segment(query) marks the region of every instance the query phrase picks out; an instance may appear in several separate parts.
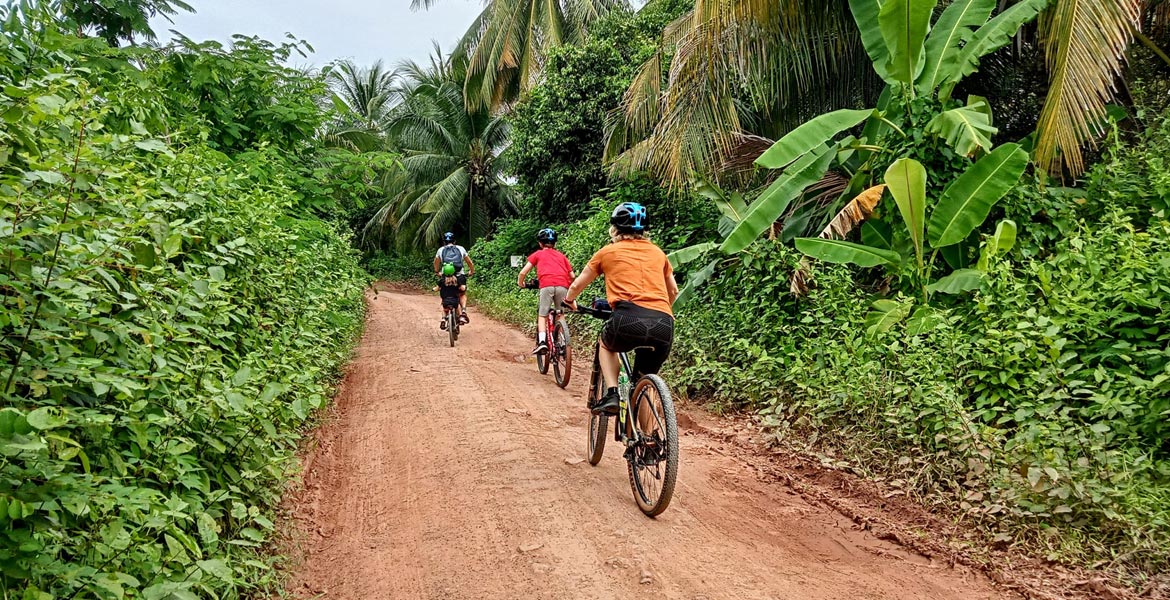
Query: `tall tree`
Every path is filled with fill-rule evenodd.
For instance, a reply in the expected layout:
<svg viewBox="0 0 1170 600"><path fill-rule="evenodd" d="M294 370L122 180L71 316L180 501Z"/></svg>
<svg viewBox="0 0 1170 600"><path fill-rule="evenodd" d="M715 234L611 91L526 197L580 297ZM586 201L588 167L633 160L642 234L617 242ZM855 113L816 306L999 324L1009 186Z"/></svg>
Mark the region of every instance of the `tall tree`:
<svg viewBox="0 0 1170 600"><path fill-rule="evenodd" d="M660 51L644 63L625 95L622 107L609 128L605 157L620 171L649 171L671 184L684 185L695 172L715 172L741 148L760 153L768 144L757 136L776 137L827 108L863 104L878 89L846 0L697 0L693 9L666 27Z"/></svg>
<svg viewBox="0 0 1170 600"><path fill-rule="evenodd" d="M92 29L98 37L105 39L111 45L115 45L120 41L134 42L136 36L150 40L155 39L155 34L149 23L150 19L160 15L169 18L181 11L194 12L193 8L182 0L62 0L60 5L63 15L81 32Z"/></svg>
<svg viewBox="0 0 1170 600"><path fill-rule="evenodd" d="M466 58L436 55L426 68L413 62L404 63L398 70L402 78L395 91L403 100L390 112L386 129L389 146L401 154L402 169L394 174L388 186L389 199L364 228L367 236L389 238L400 247L436 245L445 231L464 232L472 242L487 233L493 218L516 212L516 198L504 175L505 171L500 156L508 141L508 124L501 114L482 109L469 109L462 90L468 68Z"/></svg>
<svg viewBox="0 0 1170 600"><path fill-rule="evenodd" d="M457 53L468 55L465 91L469 106L496 108L515 100L534 85L552 48L567 43L576 43L582 41L588 26L615 8L629 8L629 0L487 0L485 6L461 41ZM412 9L431 7L437 0L412 0Z"/></svg>
<svg viewBox="0 0 1170 600"><path fill-rule="evenodd" d="M388 70L380 60L368 67L362 67L349 60L343 60L332 65L326 78L337 117L329 126L325 134L326 140L337 145L361 151L369 151L382 148L385 144L384 133L393 108L399 100L395 89L396 73Z"/></svg>

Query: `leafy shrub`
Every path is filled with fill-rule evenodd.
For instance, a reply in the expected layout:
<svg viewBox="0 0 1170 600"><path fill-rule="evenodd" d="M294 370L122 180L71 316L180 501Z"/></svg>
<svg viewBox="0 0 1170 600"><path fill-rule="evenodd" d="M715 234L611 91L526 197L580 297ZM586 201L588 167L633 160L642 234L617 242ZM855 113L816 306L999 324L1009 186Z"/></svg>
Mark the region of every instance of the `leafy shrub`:
<svg viewBox="0 0 1170 600"><path fill-rule="evenodd" d="M336 227L305 216L289 183L297 179L275 149L229 157L200 143L169 146L138 123L131 135L106 126L125 110L118 95L51 65L6 82L0 105L8 121L3 137L19 141L12 160L0 164L0 361L4 364L0 432L0 585L13 597L185 598L253 596L275 576L261 548L273 538L273 509L292 470L301 429L329 397L329 387L360 328L366 277L344 235Z"/></svg>
<svg viewBox="0 0 1170 600"><path fill-rule="evenodd" d="M394 255L378 253L366 259L365 266L367 271L375 278L395 281L401 281L421 286L433 284L433 272L432 257L423 255Z"/></svg>
<svg viewBox="0 0 1170 600"><path fill-rule="evenodd" d="M798 301L784 291L797 258L791 250L761 241L722 269L716 280L679 311L677 342L669 366L672 383L719 406L760 409L780 440L851 461L854 468L936 502L949 501L984 527L1008 539L1053 544L1074 541L1062 557L1080 560L1130 551L1124 562L1155 573L1170 563L1170 449L1168 369L1170 282L1170 223L1160 222L1143 232L1120 213L1095 226L1080 223L1045 259L999 265L973 304L955 306L928 332L912 334L907 326L872 336L866 334L865 313L871 298L846 269L821 269L811 295Z"/></svg>
<svg viewBox="0 0 1170 600"><path fill-rule="evenodd" d="M1156 213L1165 214L1170 207L1170 164L1166 153L1170 146L1170 109L1159 115L1151 116L1146 122L1141 135L1137 140L1128 143L1122 139L1116 127L1112 132L1108 147L1101 160L1090 172L1086 188L1085 209L1089 215L1103 215L1112 210L1120 208L1145 220Z"/></svg>

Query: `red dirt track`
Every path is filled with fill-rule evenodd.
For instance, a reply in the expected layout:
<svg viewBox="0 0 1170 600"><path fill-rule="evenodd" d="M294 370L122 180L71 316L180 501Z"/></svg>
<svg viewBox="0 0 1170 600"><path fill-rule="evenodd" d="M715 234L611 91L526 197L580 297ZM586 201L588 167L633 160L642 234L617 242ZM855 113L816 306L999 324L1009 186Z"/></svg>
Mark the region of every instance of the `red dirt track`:
<svg viewBox="0 0 1170 600"><path fill-rule="evenodd" d="M541 377L530 358L531 338L474 312L456 348L447 347L447 333L439 330L438 299L430 295L383 291L371 300L366 332L337 398L333 416L316 435L317 443L307 458L303 490L292 500L294 552L300 555L288 589L296 598L397 599L627 598L837 600L888 599L973 600L1011 597L974 571L937 564L898 545L874 537L837 512L811 503L724 448L725 442L699 428L682 429L679 485L670 508L655 520L642 516L633 501L624 462L612 444L597 468L583 461L588 416L583 406L589 363L579 359L568 390L558 389L551 375Z"/></svg>

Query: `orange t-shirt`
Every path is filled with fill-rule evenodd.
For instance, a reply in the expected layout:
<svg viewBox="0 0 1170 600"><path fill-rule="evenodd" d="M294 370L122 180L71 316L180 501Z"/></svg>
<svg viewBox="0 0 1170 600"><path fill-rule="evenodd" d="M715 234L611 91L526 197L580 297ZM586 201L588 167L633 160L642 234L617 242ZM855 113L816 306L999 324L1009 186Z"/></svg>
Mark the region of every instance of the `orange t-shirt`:
<svg viewBox="0 0 1170 600"><path fill-rule="evenodd" d="M665 279L673 276L672 268L664 252L649 240L622 240L608 245L597 251L587 265L596 272L605 275L607 300L612 305L619 301L629 301L642 308L659 311L673 316Z"/></svg>

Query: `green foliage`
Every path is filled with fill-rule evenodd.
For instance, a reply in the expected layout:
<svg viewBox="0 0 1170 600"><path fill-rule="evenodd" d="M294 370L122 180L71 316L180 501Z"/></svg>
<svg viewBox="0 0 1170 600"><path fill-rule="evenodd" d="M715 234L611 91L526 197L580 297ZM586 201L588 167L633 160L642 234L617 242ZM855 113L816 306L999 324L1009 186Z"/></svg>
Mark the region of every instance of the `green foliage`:
<svg viewBox="0 0 1170 600"><path fill-rule="evenodd" d="M305 42L287 42L276 44L258 38L236 35L229 49L214 41L199 43L181 37L169 48L160 53L144 56L151 64L150 74L174 122L171 127L188 135L205 139L210 146L229 154L267 144L294 152L305 148L323 122L325 116L317 105L317 98L324 94L324 80L281 64L295 55L304 56Z"/></svg>
<svg viewBox="0 0 1170 600"><path fill-rule="evenodd" d="M809 296L798 300L785 293L788 275L797 267L799 255L776 243L760 241L735 257L680 315L669 375L687 394L722 407L753 407L763 412L777 440L841 461L906 493L949 505L988 535L1035 549L1063 548L1051 557L1077 563L1118 556L1121 567L1159 573L1170 563L1170 458L1165 414L1170 407L1167 341L1170 267L1164 246L1170 243L1170 223L1161 222L1143 233L1124 217L1114 215L1098 226L1079 225L1056 254L1017 265L993 257L994 278L982 279L977 301L944 310L911 307L904 298L889 298L871 308L871 291L859 287L851 272L835 265L820 269Z"/></svg>
<svg viewBox="0 0 1170 600"><path fill-rule="evenodd" d="M5 30L0 52L0 110L7 121L0 137L0 407L0 581L7 595L26 598L231 598L266 595L277 576L267 551L275 537L274 512L285 482L295 469L300 431L329 399L330 387L360 328L366 279L343 232L305 211L302 169L292 160L322 117L291 98L290 113L271 95L254 115L256 129L226 138L192 106L188 113L177 97L213 87L210 81L159 88L175 74L165 57L95 45L49 29ZM224 80L219 85L298 90L299 82ZM275 65L279 59L251 44L240 60L252 66ZM234 157L212 147L212 140L231 140ZM190 64L222 64L189 51ZM22 52L30 40L41 44L33 55ZM169 108L156 114L152 96ZM131 57L146 64L138 77Z"/></svg>
<svg viewBox="0 0 1170 600"><path fill-rule="evenodd" d="M1136 139L1128 142L1124 141L1115 127L1109 140L1109 146L1102 158L1090 171L1084 196L1083 211L1089 214L1099 214L1110 209L1120 209L1144 221L1160 211L1170 211L1170 108L1159 114L1151 115L1140 123L1142 134Z"/></svg>
<svg viewBox="0 0 1170 600"><path fill-rule="evenodd" d="M412 62L401 66L402 82L394 92L402 100L384 118L385 134L389 145L402 155L401 168L389 171L385 187L386 199L363 228L363 237L372 242L385 242L399 250L418 250L439 245L443 233L450 231L472 242L489 233L493 220L516 213L516 198L505 176L505 161L499 156L508 143L509 127L502 114L468 108L462 83L468 64L465 56L436 54L428 68Z"/></svg>
<svg viewBox="0 0 1170 600"><path fill-rule="evenodd" d="M405 282L421 287L433 284L434 272L432 261L433 255L414 254L398 255L379 253L368 258L365 262L365 268L376 279Z"/></svg>
<svg viewBox="0 0 1170 600"><path fill-rule="evenodd" d="M181 0L61 0L60 8L69 24L82 32L93 28L96 35L112 46L123 40L133 43L135 35L152 41L155 36L148 20L161 14L167 18L181 11L193 12L191 6Z"/></svg>
<svg viewBox="0 0 1170 600"><path fill-rule="evenodd" d="M525 198L527 212L551 222L565 222L583 217L592 199L601 194L607 180L602 161L605 140L604 127L607 114L618 106L639 65L655 52L657 40L666 21L662 13L615 11L594 25L584 43L559 47L552 50L543 69L543 79L517 107L512 116L513 144L509 151L520 192Z"/></svg>

